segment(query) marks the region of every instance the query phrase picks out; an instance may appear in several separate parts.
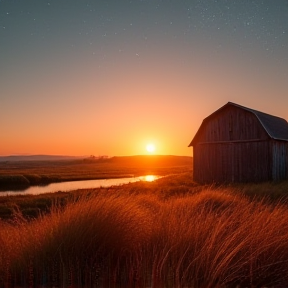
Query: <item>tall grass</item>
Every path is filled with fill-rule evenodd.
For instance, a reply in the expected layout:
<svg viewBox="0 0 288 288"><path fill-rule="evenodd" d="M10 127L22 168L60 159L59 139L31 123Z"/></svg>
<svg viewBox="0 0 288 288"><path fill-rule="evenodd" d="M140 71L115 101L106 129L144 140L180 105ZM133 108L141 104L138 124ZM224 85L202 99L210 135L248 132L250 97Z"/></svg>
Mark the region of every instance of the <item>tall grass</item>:
<svg viewBox="0 0 288 288"><path fill-rule="evenodd" d="M125 193L121 187L115 189L91 191L76 201L72 201L64 207L54 206L51 212L32 221L28 221L23 218L20 211L15 210L14 222L0 222L0 287L20 286L25 287L38 287L43 284L49 287L174 287L240 287L288 287L288 212L287 207L279 203L271 205L264 201L253 201L247 196L237 193L231 188L205 188L192 194L186 191L177 193L173 180L170 186L173 196L167 198L167 192L152 193L145 185L141 193L132 189Z"/></svg>

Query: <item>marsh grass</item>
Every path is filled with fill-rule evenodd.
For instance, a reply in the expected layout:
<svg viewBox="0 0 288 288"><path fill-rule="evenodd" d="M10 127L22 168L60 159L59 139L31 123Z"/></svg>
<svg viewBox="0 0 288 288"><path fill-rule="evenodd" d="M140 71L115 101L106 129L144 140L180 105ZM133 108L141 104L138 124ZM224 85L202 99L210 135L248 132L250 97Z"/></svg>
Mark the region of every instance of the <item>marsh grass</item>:
<svg viewBox="0 0 288 288"><path fill-rule="evenodd" d="M47 287L154 287L191 287L195 288L234 287L287 287L288 279L288 214L287 205L275 200L273 203L264 196L252 200L250 193L253 187L257 190L257 186L244 186L227 187L199 186L191 180L190 173L160 179L151 183L137 183L116 187L75 192L64 205L55 201L49 210L33 220L26 218L16 204L12 220L0 222L0 287L7 287L38 287L43 284ZM274 191L278 187L285 194L285 183L273 186Z"/></svg>

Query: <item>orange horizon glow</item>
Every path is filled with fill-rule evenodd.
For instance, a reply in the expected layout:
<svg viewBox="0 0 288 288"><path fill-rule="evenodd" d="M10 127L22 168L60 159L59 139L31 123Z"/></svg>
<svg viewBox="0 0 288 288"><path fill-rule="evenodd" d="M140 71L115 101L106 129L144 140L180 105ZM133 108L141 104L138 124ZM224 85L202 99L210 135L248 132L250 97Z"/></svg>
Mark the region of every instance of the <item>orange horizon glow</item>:
<svg viewBox="0 0 288 288"><path fill-rule="evenodd" d="M17 150L20 146L15 142L15 145L9 145L9 149L5 149L4 144L1 148L1 152L0 156L21 155L31 155L76 156L88 156L93 155L97 157L100 156L106 156L110 157L115 156L151 155L168 155L191 156L193 150L186 145L184 147L178 147L178 153L175 148L177 143L164 139L163 143L159 141L154 141L156 144L149 142L143 137L136 138L132 137L129 141L126 142L126 138L118 140L118 145L116 148L112 143L106 144L103 138L103 143L99 143L92 139L83 140L83 144L72 141L74 145L66 145L63 139L59 138L52 141L52 137L45 143L45 141L27 141L22 141L21 149ZM32 143L39 148L33 150L31 149ZM179 152L184 149L184 153Z"/></svg>

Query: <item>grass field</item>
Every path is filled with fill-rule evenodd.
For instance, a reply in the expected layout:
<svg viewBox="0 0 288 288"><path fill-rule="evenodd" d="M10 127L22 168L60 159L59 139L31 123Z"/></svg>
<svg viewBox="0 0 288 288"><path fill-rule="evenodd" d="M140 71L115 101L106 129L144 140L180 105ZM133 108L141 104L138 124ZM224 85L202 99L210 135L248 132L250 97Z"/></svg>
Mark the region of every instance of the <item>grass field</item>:
<svg viewBox="0 0 288 288"><path fill-rule="evenodd" d="M14 214L0 221L0 287L39 287L42 283L48 287L177 287L205 288L248 287L288 287L288 213L287 204L288 182L253 184L226 186L201 186L193 182L191 172L161 178L154 182L140 182L121 186L38 196L17 196L3 197L2 205L12 209ZM50 205L40 204L39 213L33 218L24 216L25 207L31 207L45 198L50 200Z"/></svg>
<svg viewBox="0 0 288 288"><path fill-rule="evenodd" d="M165 175L184 172L191 171L192 167L192 157L178 156L168 156L151 155L147 156L116 157L95 159L91 158L75 160L43 161L5 161L0 162L0 191L16 188L27 187L31 185L44 185L49 183L67 181L87 180L96 179L120 178L147 175L151 174L158 175Z"/></svg>

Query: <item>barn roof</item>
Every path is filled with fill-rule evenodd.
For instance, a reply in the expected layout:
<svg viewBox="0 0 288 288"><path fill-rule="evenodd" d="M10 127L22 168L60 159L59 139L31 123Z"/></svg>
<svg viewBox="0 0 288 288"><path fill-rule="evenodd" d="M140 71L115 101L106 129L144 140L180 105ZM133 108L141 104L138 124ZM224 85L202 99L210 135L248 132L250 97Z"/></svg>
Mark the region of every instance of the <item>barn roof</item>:
<svg viewBox="0 0 288 288"><path fill-rule="evenodd" d="M269 137L273 139L278 140L288 141L288 124L286 120L282 118L265 113L249 108L236 104L232 102L229 102L214 112L204 119L201 125L193 139L189 145L190 146L188 147L193 146L194 140L195 139L204 123L217 113L228 106L234 106L250 112L254 114L257 118L269 136Z"/></svg>

